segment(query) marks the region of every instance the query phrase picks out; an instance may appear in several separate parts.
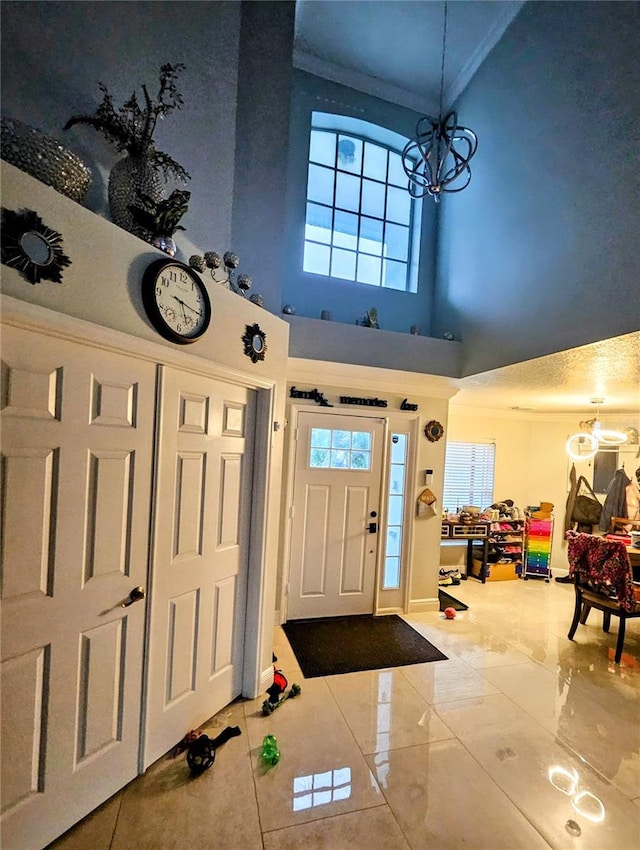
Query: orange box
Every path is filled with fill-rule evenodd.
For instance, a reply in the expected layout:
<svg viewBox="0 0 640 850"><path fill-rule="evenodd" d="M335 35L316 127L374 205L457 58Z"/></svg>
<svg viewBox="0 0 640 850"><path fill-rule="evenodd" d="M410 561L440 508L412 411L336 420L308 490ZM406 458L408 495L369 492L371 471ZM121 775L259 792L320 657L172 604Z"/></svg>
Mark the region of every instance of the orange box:
<svg viewBox="0 0 640 850"><path fill-rule="evenodd" d="M516 571L516 567L519 562L514 562L505 563L491 563L486 565L487 574L486 581L498 581L515 580L519 577ZM472 572L475 577L480 577L481 569L481 563L478 559L473 559L473 565Z"/></svg>

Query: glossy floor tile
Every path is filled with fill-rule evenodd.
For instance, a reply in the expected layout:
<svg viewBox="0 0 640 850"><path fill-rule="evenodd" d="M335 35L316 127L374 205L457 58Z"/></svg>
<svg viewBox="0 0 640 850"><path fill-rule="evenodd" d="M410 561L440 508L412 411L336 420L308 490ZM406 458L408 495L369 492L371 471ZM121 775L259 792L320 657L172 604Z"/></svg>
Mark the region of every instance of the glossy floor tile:
<svg viewBox="0 0 640 850"><path fill-rule="evenodd" d="M446 661L306 680L281 628L275 628L273 650L290 683L300 683L303 692L267 718L260 712L264 697L234 702L204 727L212 738L227 725L238 725L242 733L219 749L213 768L191 780L184 755L161 760L54 844L55 850L160 850L196 845L219 850L434 850L488 850L636 850L640 845L640 620L629 620L622 664L612 663L618 625L614 617L610 634L603 633L601 615L595 611L570 642L566 637L573 611L573 589L567 585L531 580L483 584L470 580L448 590L470 607L448 622L438 611L405 616L414 627L448 656ZM282 755L279 764L266 768L260 754L264 734L276 734Z"/></svg>

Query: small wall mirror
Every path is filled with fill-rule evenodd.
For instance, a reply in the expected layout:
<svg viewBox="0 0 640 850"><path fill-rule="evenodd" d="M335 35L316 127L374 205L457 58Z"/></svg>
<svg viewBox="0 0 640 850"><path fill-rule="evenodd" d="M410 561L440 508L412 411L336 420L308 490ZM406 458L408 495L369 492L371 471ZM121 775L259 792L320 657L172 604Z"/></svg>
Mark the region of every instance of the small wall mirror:
<svg viewBox="0 0 640 850"><path fill-rule="evenodd" d="M244 353L255 363L265 358L267 348L266 341L266 335L261 329L257 323L253 325L247 325L242 340L244 344Z"/></svg>
<svg viewBox="0 0 640 850"><path fill-rule="evenodd" d="M1 262L18 270L30 283L35 284L45 279L58 283L62 283L62 269L71 264L71 260L62 251L62 235L46 226L34 210L13 211L2 207Z"/></svg>
<svg viewBox="0 0 640 850"><path fill-rule="evenodd" d="M34 231L27 231L19 237L19 245L31 262L37 265L44 266L50 264L53 258L53 253L48 242L42 234Z"/></svg>

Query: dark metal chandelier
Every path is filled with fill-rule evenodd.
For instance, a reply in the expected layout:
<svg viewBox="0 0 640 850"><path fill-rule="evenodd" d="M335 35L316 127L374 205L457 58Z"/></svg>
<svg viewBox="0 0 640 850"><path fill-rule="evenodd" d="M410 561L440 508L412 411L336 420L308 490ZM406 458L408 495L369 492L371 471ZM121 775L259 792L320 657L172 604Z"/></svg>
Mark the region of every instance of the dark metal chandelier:
<svg viewBox="0 0 640 850"><path fill-rule="evenodd" d="M461 192L469 183L471 178L469 163L477 149L477 137L471 130L458 124L457 113L452 109L443 118L442 111L447 21L447 4L445 0L443 35L439 115L437 119L427 115L421 117L416 126L415 138L407 143L402 154L403 167L409 180L408 191L412 197L418 199L430 194L437 202L443 193ZM459 185L453 185L457 181L464 181Z"/></svg>

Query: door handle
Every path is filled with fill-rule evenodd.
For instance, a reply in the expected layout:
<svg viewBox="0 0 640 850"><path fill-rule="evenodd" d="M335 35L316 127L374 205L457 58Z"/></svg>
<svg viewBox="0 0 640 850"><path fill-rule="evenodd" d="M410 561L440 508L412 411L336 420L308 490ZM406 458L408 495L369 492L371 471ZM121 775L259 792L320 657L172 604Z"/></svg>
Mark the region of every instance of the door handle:
<svg viewBox="0 0 640 850"><path fill-rule="evenodd" d="M378 529L378 525L376 522L372 522L368 524L368 529L369 533L376 533Z"/></svg>
<svg viewBox="0 0 640 850"><path fill-rule="evenodd" d="M125 602L121 603L121 607L127 607L138 601L139 601L145 598L145 590L141 585L132 589L129 596Z"/></svg>

